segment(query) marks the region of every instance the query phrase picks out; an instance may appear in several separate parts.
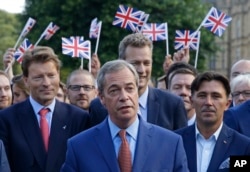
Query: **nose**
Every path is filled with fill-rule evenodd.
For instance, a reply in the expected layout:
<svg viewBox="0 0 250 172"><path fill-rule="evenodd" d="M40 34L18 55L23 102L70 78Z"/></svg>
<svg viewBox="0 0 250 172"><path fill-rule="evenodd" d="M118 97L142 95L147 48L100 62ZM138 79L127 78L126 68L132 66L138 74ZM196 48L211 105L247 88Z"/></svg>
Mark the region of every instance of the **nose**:
<svg viewBox="0 0 250 172"><path fill-rule="evenodd" d="M209 96L207 96L205 100L205 104L210 105L212 105L212 98Z"/></svg>
<svg viewBox="0 0 250 172"><path fill-rule="evenodd" d="M50 84L50 80L49 77L45 76L43 79L43 85L49 85Z"/></svg>
<svg viewBox="0 0 250 172"><path fill-rule="evenodd" d="M244 96L241 94L240 94L238 98L240 100L245 100Z"/></svg>
<svg viewBox="0 0 250 172"><path fill-rule="evenodd" d="M120 92L120 101L126 101L128 98L127 91L124 89L123 88Z"/></svg>
<svg viewBox="0 0 250 172"><path fill-rule="evenodd" d="M188 88L184 87L182 87L180 91L180 95L183 96L191 96L191 92Z"/></svg>
<svg viewBox="0 0 250 172"><path fill-rule="evenodd" d="M7 95L7 91L3 88L0 88L0 95L2 96L6 96Z"/></svg>
<svg viewBox="0 0 250 172"><path fill-rule="evenodd" d="M140 73L144 73L145 69L145 67L143 63L139 64L136 66L136 68L137 72Z"/></svg>

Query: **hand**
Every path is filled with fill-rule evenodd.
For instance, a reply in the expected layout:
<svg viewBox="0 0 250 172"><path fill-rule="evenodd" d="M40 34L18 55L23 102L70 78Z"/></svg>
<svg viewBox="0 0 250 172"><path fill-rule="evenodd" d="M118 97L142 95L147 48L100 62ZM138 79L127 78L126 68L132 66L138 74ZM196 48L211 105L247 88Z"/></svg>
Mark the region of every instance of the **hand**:
<svg viewBox="0 0 250 172"><path fill-rule="evenodd" d="M15 60L14 59L14 55L15 49L13 48L8 48L5 53L3 57L3 61L4 67L5 69L9 67L10 66L12 66Z"/></svg>
<svg viewBox="0 0 250 172"><path fill-rule="evenodd" d="M174 54L173 58L174 62L178 62L182 61L183 62L189 63L190 57L189 51L189 47L185 47L185 48L180 50L175 53Z"/></svg>
<svg viewBox="0 0 250 172"><path fill-rule="evenodd" d="M98 72L100 68L101 64L100 62L97 54L93 54L91 58L91 71L92 75L96 78Z"/></svg>

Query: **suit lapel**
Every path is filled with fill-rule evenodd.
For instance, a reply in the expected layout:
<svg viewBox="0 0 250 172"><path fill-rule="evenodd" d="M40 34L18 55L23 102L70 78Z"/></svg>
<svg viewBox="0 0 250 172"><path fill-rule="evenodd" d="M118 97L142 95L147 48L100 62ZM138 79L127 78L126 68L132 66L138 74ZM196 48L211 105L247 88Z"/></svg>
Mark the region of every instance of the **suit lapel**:
<svg viewBox="0 0 250 172"><path fill-rule="evenodd" d="M148 87L149 89L148 95L147 106L148 110L147 111L147 121L150 123L157 124L157 122L159 114L159 106L160 106L157 99L158 99L156 94L155 93L153 88Z"/></svg>
<svg viewBox="0 0 250 172"><path fill-rule="evenodd" d="M61 107L59 102L56 102L56 103L52 119L50 135L49 142L48 156L46 166L46 171L48 171L51 166L51 164L55 164L59 156L62 156L62 152L66 150L66 142L68 138L67 127L67 117L66 115L68 114L63 113L63 107L62 105Z"/></svg>
<svg viewBox="0 0 250 172"><path fill-rule="evenodd" d="M95 140L101 152L104 159L110 168L110 171L115 171L113 172L119 171L119 167L117 158L116 157L114 146L111 136L108 124L108 118L107 118L96 128L97 132L97 133L95 137Z"/></svg>
<svg viewBox="0 0 250 172"><path fill-rule="evenodd" d="M27 99L24 103L23 101L23 106L18 110L19 115L17 115L17 117L20 123L21 128L23 131L24 136L27 141L27 143L34 155L37 160L38 164L40 165L41 169L44 169L46 158L46 154L43 143L41 135L40 130L36 116L34 111L29 101L29 99Z"/></svg>
<svg viewBox="0 0 250 172"><path fill-rule="evenodd" d="M224 154L225 155L229 147L232 140L232 132L231 134L225 125L223 125L217 141L216 142L216 143L210 163L207 171L217 171L220 165L225 159L223 158L225 158Z"/></svg>
<svg viewBox="0 0 250 172"><path fill-rule="evenodd" d="M139 128L138 133L136 147L135 152L134 156L135 154L133 165L133 170L131 171L143 171L143 168L145 164L145 162L148 156L149 151L150 153L152 135L153 133L151 126L148 126L145 121L144 121L140 118Z"/></svg>
<svg viewBox="0 0 250 172"><path fill-rule="evenodd" d="M188 158L188 166L190 171L195 172L197 171L197 160L196 143L195 126L196 125L191 125L188 130L183 133L183 139L185 150Z"/></svg>

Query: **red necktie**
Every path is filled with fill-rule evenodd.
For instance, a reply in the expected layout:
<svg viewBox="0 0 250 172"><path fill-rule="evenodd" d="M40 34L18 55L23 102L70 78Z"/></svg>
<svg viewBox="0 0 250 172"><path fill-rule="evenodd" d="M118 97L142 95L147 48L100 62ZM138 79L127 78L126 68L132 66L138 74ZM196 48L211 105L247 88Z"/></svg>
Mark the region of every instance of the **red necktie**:
<svg viewBox="0 0 250 172"><path fill-rule="evenodd" d="M46 119L46 114L47 114L49 110L48 108L44 108L40 110L39 113L41 117L40 118L40 127L43 140L46 152L47 151L48 151L49 134L49 128L48 121Z"/></svg>
<svg viewBox="0 0 250 172"><path fill-rule="evenodd" d="M131 172L132 170L132 165L131 154L130 150L129 145L126 138L126 130L120 130L119 135L122 141L121 144L119 151L118 158L118 160L121 172Z"/></svg>

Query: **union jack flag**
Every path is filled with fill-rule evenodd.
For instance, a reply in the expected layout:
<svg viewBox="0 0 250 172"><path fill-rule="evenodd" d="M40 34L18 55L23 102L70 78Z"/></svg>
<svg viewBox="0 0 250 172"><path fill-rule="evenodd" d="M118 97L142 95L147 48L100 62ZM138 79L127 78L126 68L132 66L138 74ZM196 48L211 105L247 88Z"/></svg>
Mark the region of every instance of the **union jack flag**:
<svg viewBox="0 0 250 172"><path fill-rule="evenodd" d="M25 25L21 34L22 37L25 37L33 27L35 25L36 21L36 20L30 17L29 18Z"/></svg>
<svg viewBox="0 0 250 172"><path fill-rule="evenodd" d="M153 41L157 41L164 40L168 39L167 23L148 23L144 25L142 31L143 34Z"/></svg>
<svg viewBox="0 0 250 172"><path fill-rule="evenodd" d="M89 38L94 38L94 39L98 37L101 27L101 20L99 23L97 18L96 18L92 20L89 33Z"/></svg>
<svg viewBox="0 0 250 172"><path fill-rule="evenodd" d="M42 35L42 38L43 36L45 40L48 40L55 34L58 29L59 31L59 27L52 22L51 21L45 30Z"/></svg>
<svg viewBox="0 0 250 172"><path fill-rule="evenodd" d="M14 57L18 63L22 63L24 53L28 50L34 49L32 48L34 47L27 38L25 38L20 46L14 54Z"/></svg>
<svg viewBox="0 0 250 172"><path fill-rule="evenodd" d="M142 29L145 24L146 24L149 17L149 14L144 13L137 27L137 32L141 32Z"/></svg>
<svg viewBox="0 0 250 172"><path fill-rule="evenodd" d="M71 36L70 38L62 38L62 53L66 55L68 55L72 57L79 57L89 59L91 58L91 45L90 41L84 41L84 38L79 36L74 36L76 37Z"/></svg>
<svg viewBox="0 0 250 172"><path fill-rule="evenodd" d="M212 7L206 16L202 24L202 26L203 26L218 36L222 36L226 28L231 21L232 19L233 18L229 16L222 12L218 10L214 7Z"/></svg>
<svg viewBox="0 0 250 172"><path fill-rule="evenodd" d="M179 50L187 46L189 47L189 49L193 50L197 50L198 48L199 41L200 31L199 32L188 30L176 30L175 41L175 47L173 47L177 50Z"/></svg>
<svg viewBox="0 0 250 172"><path fill-rule="evenodd" d="M137 26L141 20L142 17L144 13L143 11L140 11L134 8L125 6L123 5L119 5L118 9L115 16L113 23L114 26L119 26L119 27L134 31L135 33Z"/></svg>

